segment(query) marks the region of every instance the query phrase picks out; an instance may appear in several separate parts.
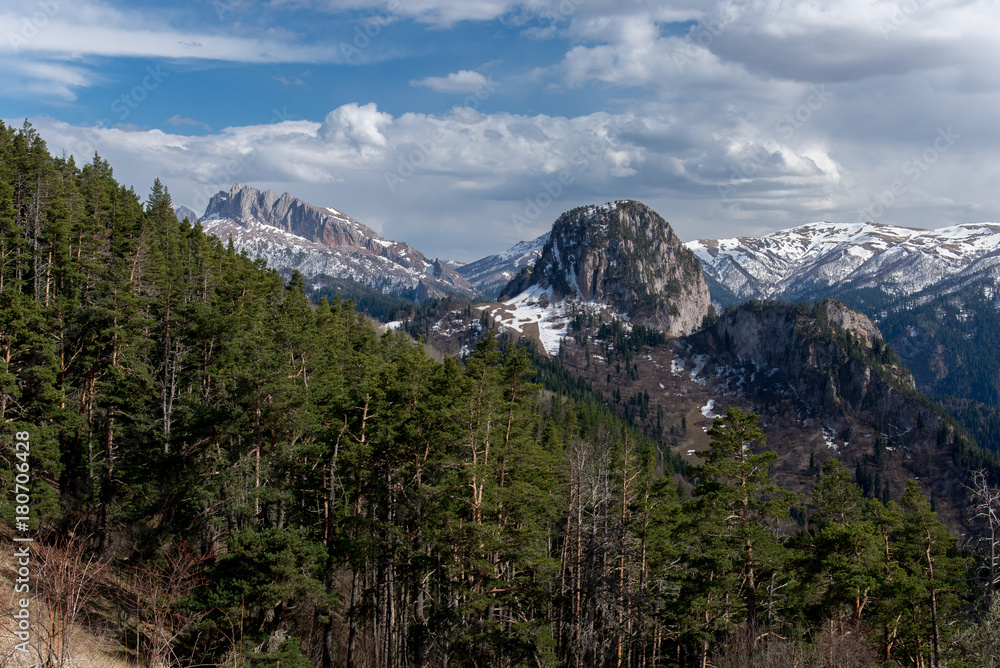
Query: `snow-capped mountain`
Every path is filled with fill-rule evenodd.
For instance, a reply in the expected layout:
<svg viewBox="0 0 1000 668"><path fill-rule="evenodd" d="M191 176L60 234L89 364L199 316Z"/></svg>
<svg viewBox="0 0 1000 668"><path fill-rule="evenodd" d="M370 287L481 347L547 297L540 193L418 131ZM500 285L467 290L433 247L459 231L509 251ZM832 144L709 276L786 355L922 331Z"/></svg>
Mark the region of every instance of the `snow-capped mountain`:
<svg viewBox="0 0 1000 668"><path fill-rule="evenodd" d="M475 290L463 277L439 260L430 260L407 244L385 239L366 226L334 208L314 206L285 193L280 196L269 190L263 191L235 183L228 192L220 191L209 202L201 222L205 231L225 241L231 239L237 250L244 250L253 257L265 259L270 266L286 274L296 269L306 277L326 276L353 280L390 294L418 300L452 294L471 296Z"/></svg>
<svg viewBox="0 0 1000 668"><path fill-rule="evenodd" d="M456 267L457 272L465 278L483 294L490 297L496 297L511 280L526 266L534 265L541 255L543 247L550 237L550 231L533 240L520 242L505 251Z"/></svg>
<svg viewBox="0 0 1000 668"><path fill-rule="evenodd" d="M1000 263L1000 223L973 223L931 230L901 227L875 223L845 224L818 222L755 238L745 237L732 239L692 241L686 244L701 260L706 275L740 301L753 298L779 298L789 300L813 300L827 296L858 295L868 290L890 298L909 296L931 289L936 292L956 289L972 281L997 274Z"/></svg>

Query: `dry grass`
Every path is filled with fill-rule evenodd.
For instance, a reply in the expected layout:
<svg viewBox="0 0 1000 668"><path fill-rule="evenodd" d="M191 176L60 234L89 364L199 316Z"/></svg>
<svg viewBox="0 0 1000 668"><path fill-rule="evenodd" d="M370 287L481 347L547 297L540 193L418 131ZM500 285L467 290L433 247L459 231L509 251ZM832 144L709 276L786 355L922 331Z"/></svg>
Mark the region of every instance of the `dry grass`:
<svg viewBox="0 0 1000 668"><path fill-rule="evenodd" d="M21 642L15 635L13 614L17 601L26 595L15 592L15 562L12 555L15 548L9 538L5 537L0 540L3 546L0 550L0 666L14 668L32 668L43 665L47 640L45 628L49 612L43 601L33 595L29 609L31 616L29 651L25 652L16 649L16 645ZM78 625L70 631L70 646L72 657L62 665L67 667L108 668L126 668L137 666L133 653L113 639L106 637L97 629ZM36 575L40 569L35 565L31 572Z"/></svg>

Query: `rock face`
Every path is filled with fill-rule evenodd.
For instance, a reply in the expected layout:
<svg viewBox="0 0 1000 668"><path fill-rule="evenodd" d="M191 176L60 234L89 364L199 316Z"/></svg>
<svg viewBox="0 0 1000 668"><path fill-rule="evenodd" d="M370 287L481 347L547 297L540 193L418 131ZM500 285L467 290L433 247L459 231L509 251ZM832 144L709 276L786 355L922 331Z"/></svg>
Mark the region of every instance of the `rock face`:
<svg viewBox="0 0 1000 668"><path fill-rule="evenodd" d="M601 206L586 206L566 212L558 218L530 275L514 281L501 295L501 299L514 297L527 284L549 290L551 301L570 299L605 304L629 320L673 335L689 334L701 325L710 305L709 291L697 259L679 240L663 218L644 204L628 199Z"/></svg>
<svg viewBox="0 0 1000 668"><path fill-rule="evenodd" d="M236 183L228 193L221 192L212 197L206 209L205 218L231 219L237 221L254 220L331 248L343 246L369 247L378 236L375 232L353 219L331 208L322 209L299 200L287 192L278 197L272 190L262 191Z"/></svg>
<svg viewBox="0 0 1000 668"><path fill-rule="evenodd" d="M900 392L916 393L916 386L911 374L885 345L879 329L864 315L848 308L835 300L825 300L813 308L777 303L752 302L723 314L716 323L694 337L698 346L727 363L749 363L769 378L778 375L793 388L796 396L815 406L859 412L876 407L884 414L899 410L893 403L902 398ZM880 374L874 374L872 368L880 369Z"/></svg>
<svg viewBox="0 0 1000 668"><path fill-rule="evenodd" d="M186 206L182 205L174 205L174 212L178 220L183 221L186 217L192 225L197 221L199 217L198 213Z"/></svg>
<svg viewBox="0 0 1000 668"><path fill-rule="evenodd" d="M307 203L287 193L277 196L272 190L264 191L235 183L228 192L220 192L212 197L201 220L206 232L214 234L224 241L231 239L237 249L247 251L251 256L265 259L270 266L284 273L297 270L307 278L326 276L353 280L390 294L420 301L449 294L471 296L475 289L452 268L438 261L430 261L423 254L404 243L384 239L368 227L332 207L322 208Z"/></svg>

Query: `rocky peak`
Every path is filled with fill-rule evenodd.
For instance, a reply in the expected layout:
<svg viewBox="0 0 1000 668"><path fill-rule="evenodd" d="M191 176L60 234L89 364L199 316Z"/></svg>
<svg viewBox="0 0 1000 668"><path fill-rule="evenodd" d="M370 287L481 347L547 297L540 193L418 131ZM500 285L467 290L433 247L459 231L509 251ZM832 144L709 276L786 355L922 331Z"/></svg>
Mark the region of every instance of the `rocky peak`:
<svg viewBox="0 0 1000 668"><path fill-rule="evenodd" d="M187 218L190 223L193 224L199 220L199 214L187 206L174 204L173 206L175 215L180 222Z"/></svg>
<svg viewBox="0 0 1000 668"><path fill-rule="evenodd" d="M562 214L556 222L526 283L550 290L553 300L570 298L607 304L633 321L675 335L690 333L701 325L710 303L709 292L697 258L678 239L667 222L648 206L636 201L624 200L600 206L580 207ZM517 287L512 283L500 297L510 297Z"/></svg>
<svg viewBox="0 0 1000 668"><path fill-rule="evenodd" d="M865 315L848 307L834 299L825 299L818 306L820 313L823 313L830 324L851 335L867 349L875 348L876 342L884 342L883 335L873 322Z"/></svg>
<svg viewBox="0 0 1000 668"><path fill-rule="evenodd" d="M423 254L404 243L385 239L366 226L334 208L313 206L286 192L279 196L269 190L265 191L235 183L229 191L221 191L211 198L202 221L205 231L222 239L232 239L237 248L247 251L252 257L265 259L270 266L286 274L295 269L308 278L325 277L359 282L389 294L420 300L454 294L471 297L475 289L454 270L438 261L432 263Z"/></svg>
<svg viewBox="0 0 1000 668"><path fill-rule="evenodd" d="M245 226L252 220L276 228L330 248L348 245L353 246L364 246L378 236L375 232L348 216L334 209L313 206L285 192L280 197L270 190L262 191L246 185L234 184L228 192L219 192L210 199L204 218L231 219Z"/></svg>

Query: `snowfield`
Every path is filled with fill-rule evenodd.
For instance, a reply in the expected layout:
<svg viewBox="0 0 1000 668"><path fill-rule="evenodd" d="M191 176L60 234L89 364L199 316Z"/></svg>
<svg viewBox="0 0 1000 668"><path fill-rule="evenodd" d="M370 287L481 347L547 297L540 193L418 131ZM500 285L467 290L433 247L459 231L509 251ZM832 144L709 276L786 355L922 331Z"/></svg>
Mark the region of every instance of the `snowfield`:
<svg viewBox="0 0 1000 668"><path fill-rule="evenodd" d="M858 287L876 287L891 295L910 295L949 278L1000 270L1000 223L971 223L930 230L871 223L852 224L817 222L755 238L746 237L720 240L697 240L685 244L701 261L706 272L742 298L769 298L815 285L850 283Z"/></svg>

